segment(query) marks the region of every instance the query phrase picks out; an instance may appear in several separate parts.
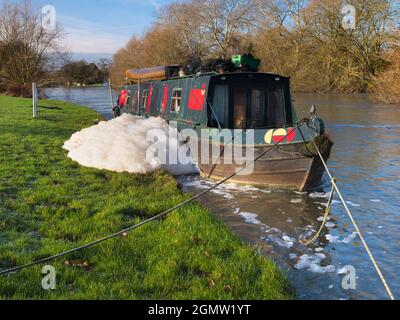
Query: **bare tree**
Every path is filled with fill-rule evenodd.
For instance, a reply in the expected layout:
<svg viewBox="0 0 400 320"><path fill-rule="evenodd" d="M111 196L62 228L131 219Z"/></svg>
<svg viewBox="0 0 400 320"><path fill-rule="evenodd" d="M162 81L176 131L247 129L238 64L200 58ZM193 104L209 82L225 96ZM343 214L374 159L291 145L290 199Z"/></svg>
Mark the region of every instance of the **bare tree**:
<svg viewBox="0 0 400 320"><path fill-rule="evenodd" d="M181 37L179 33L174 27L169 25L156 24L141 38L133 36L124 48L120 49L114 56L111 68L111 78L114 84L122 85L125 81L124 73L127 68L143 68L161 65L184 64L188 54Z"/></svg>
<svg viewBox="0 0 400 320"><path fill-rule="evenodd" d="M207 28L206 28L201 16L197 7L193 2L181 3L173 3L166 7L159 15L158 23L167 26L171 26L179 35L183 46L188 52L187 56L202 59L210 54L212 46Z"/></svg>
<svg viewBox="0 0 400 320"><path fill-rule="evenodd" d="M240 46L241 39L244 34L248 33L250 29L254 26L254 21L255 7L252 0L194 0L193 2L198 9L198 13L202 22L202 27L208 33L210 40L210 46L215 48L216 55L226 58L231 53L237 51Z"/></svg>
<svg viewBox="0 0 400 320"><path fill-rule="evenodd" d="M44 76L47 70L54 65L60 57L60 47L59 43L62 36L61 31L59 27L50 30L42 28L40 13L35 11L28 0L20 4L10 4L5 0L0 10L0 56L2 75L13 81L25 85L31 82L41 80Z"/></svg>

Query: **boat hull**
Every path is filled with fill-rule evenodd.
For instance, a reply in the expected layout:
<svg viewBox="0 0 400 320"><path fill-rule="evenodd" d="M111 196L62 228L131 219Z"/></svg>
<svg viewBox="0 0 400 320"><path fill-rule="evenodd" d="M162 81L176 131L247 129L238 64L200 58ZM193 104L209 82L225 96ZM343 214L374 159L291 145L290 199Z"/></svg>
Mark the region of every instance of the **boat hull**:
<svg viewBox="0 0 400 320"><path fill-rule="evenodd" d="M305 149L305 143L295 143L291 144L287 144L271 149L271 144L254 148L254 160L268 150L271 150L255 162L254 165L249 167L249 171L246 170L243 174L236 175L229 180L229 182L267 187L277 189L289 189L303 191L315 189L319 187L324 173L324 166L318 156ZM205 164L198 161L202 176L208 179L220 181L234 174L246 166L245 163L235 164L228 164L224 156L224 150L222 145L220 157L214 158L210 164ZM247 164L251 164L253 158L248 158ZM329 156L330 148L325 157L327 161ZM245 154L245 147L239 147L244 149L242 154Z"/></svg>

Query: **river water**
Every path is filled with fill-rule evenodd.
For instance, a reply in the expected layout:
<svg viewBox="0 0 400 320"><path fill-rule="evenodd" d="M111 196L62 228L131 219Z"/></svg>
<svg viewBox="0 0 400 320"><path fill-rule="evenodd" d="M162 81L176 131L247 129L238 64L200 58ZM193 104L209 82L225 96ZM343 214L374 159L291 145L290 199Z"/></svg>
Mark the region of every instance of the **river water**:
<svg viewBox="0 0 400 320"><path fill-rule="evenodd" d="M387 294L346 213L336 197L333 203L331 217L319 240L307 249L298 240L311 236L320 226L330 191L329 180L326 176L320 192L304 193L260 189L250 186L246 187L228 184L203 197L201 201L223 220L239 237L257 247L260 252L273 258L286 273L295 289L298 299L388 299ZM329 132L335 144L329 164L355 218L396 297L400 297L400 282L396 274L400 267L400 122L400 106L392 106L374 102L363 95L337 95L299 94L294 96L299 118L307 117L311 105L316 104L319 114L325 121ZM107 118L111 117L109 93L106 88L89 88L85 89L47 89L46 93L50 99L66 100L88 106L104 114ZM197 177L180 177L179 181L184 191L197 192L213 184ZM353 266L356 277L356 289L345 289L343 270L344 266Z"/></svg>

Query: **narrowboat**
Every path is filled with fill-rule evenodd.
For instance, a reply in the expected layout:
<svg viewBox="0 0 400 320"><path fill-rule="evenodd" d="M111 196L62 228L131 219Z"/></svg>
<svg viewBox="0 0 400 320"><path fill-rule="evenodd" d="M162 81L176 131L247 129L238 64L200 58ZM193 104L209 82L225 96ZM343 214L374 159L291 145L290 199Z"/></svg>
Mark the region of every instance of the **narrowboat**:
<svg viewBox="0 0 400 320"><path fill-rule="evenodd" d="M315 148L314 141L319 148L324 158L328 161L333 144L326 132L323 120L316 115L316 110L312 111L310 118L299 121L291 99L290 78L276 74L257 72L259 61L245 56L235 56L228 63L220 64L213 70L200 71L194 74L186 74L179 65L126 71L127 83L119 98L114 113L118 115L126 113L148 117L161 117L170 123L174 123L180 131L188 129L197 133L187 140L203 176L210 179L221 180L240 170L244 165L224 160L224 151L230 143L233 148L243 148L243 155L247 147L248 135L252 135L253 158L260 155L276 143L282 141L279 145L257 161L249 174L239 174L229 181L235 183L304 191L318 188L321 184L324 168ZM212 156L210 161L199 161L205 149L199 147L205 143L214 148L216 143L220 153L217 160ZM221 137L215 138L221 130L230 131L235 138L231 141L221 141Z"/></svg>

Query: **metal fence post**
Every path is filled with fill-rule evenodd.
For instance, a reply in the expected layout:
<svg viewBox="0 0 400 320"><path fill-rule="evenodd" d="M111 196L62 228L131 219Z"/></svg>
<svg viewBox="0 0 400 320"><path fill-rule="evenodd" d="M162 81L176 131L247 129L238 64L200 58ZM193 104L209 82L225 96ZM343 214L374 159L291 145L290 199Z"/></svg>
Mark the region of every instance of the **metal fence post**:
<svg viewBox="0 0 400 320"><path fill-rule="evenodd" d="M32 83L32 93L33 111L33 118L36 118L38 114L37 106L38 98L38 94L37 85L36 83Z"/></svg>

